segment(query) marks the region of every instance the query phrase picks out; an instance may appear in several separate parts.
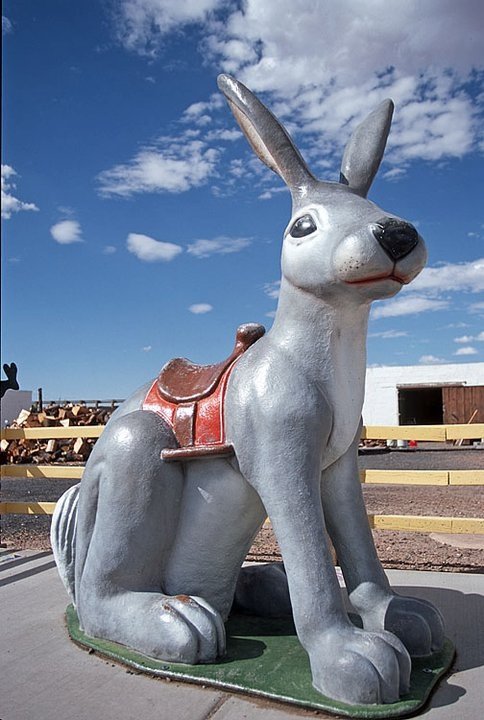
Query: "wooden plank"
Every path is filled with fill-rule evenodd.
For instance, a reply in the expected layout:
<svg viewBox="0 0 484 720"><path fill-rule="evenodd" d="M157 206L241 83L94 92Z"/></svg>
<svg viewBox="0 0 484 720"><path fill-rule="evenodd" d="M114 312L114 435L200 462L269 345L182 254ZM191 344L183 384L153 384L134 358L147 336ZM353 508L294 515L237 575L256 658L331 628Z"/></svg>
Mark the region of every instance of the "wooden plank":
<svg viewBox="0 0 484 720"><path fill-rule="evenodd" d="M449 485L484 485L484 470L453 470L449 472Z"/></svg>
<svg viewBox="0 0 484 720"><path fill-rule="evenodd" d="M416 532L430 532L451 533L453 518L445 517L423 516L391 515L369 515L370 525L373 529L384 530L394 530Z"/></svg>
<svg viewBox="0 0 484 720"><path fill-rule="evenodd" d="M85 461L89 455L92 447L90 443L84 438L77 438L74 443L73 450L74 453L81 456L81 459Z"/></svg>
<svg viewBox="0 0 484 720"><path fill-rule="evenodd" d="M387 515L369 515L370 526L374 529L381 529L414 532L431 532L461 534L484 534L484 519L478 518L457 518L447 517L425 516Z"/></svg>
<svg viewBox="0 0 484 720"><path fill-rule="evenodd" d="M34 465L20 464L18 465L5 465L1 466L1 477L50 478L55 479L59 478L74 479L81 479L84 470L84 466L50 465Z"/></svg>
<svg viewBox="0 0 484 720"><path fill-rule="evenodd" d="M413 470L409 471L397 470L392 471L384 470L367 470L360 473L361 482L368 484L399 484L422 485L445 486L449 484L449 472L444 470L440 471L429 471Z"/></svg>
<svg viewBox="0 0 484 720"><path fill-rule="evenodd" d="M446 433L445 426L439 425L411 425L409 426L368 426L363 428L362 439L403 440L438 441L446 441Z"/></svg>
<svg viewBox="0 0 484 720"><path fill-rule="evenodd" d="M397 439L437 441L441 441L484 436L484 424L475 423L471 425L437 425L405 426L367 426L362 429L362 439ZM30 428L6 428L1 431L1 439L11 440L16 439L42 439L87 438L98 438L104 430L105 425L95 426L46 427Z"/></svg>
<svg viewBox="0 0 484 720"><path fill-rule="evenodd" d="M396 484L429 485L437 486L448 485L449 471L407 471L367 470L360 473L361 482L367 484ZM1 477L52 478L64 478L81 479L85 466L50 465L36 465L20 464L18 465L2 465L1 470ZM451 471L454 476L452 485L479 485L484 484L484 471Z"/></svg>
<svg viewBox="0 0 484 720"><path fill-rule="evenodd" d="M484 534L484 519L478 518L462 518L427 516L389 515L378 515L368 514L369 523L371 528L377 530L390 530L412 532L421 532L428 533L433 532L459 534ZM271 527L271 521L267 517L264 524L265 527Z"/></svg>
<svg viewBox="0 0 484 720"><path fill-rule="evenodd" d="M478 518L452 518L452 533L459 534L463 533L468 534L484 534L484 519Z"/></svg>
<svg viewBox="0 0 484 720"><path fill-rule="evenodd" d="M484 386L473 386L461 385L459 386L443 388L444 414L444 423L448 424L459 423L468 423L472 422L479 423L484 423Z"/></svg>
<svg viewBox="0 0 484 720"><path fill-rule="evenodd" d="M32 502L28 503L16 502L2 502L0 505L0 514L18 514L41 515L52 515L54 512L56 504L55 502Z"/></svg>
<svg viewBox="0 0 484 720"><path fill-rule="evenodd" d="M381 529L416 532L439 532L459 534L484 534L484 519L476 518L457 518L422 516L384 515L368 515L370 526L374 529ZM0 515L10 514L49 515L54 514L56 502L32 502L28 503L16 502L0 502ZM270 525L270 520L266 519L265 525Z"/></svg>
<svg viewBox="0 0 484 720"><path fill-rule="evenodd" d="M449 440L484 438L484 423L471 423L473 424L457 425L452 425L446 426L446 439Z"/></svg>
<svg viewBox="0 0 484 720"><path fill-rule="evenodd" d="M7 428L1 431L1 438L9 440L16 439L44 439L87 438L98 438L102 433L104 429L105 425L99 425L95 426L82 426L39 428Z"/></svg>

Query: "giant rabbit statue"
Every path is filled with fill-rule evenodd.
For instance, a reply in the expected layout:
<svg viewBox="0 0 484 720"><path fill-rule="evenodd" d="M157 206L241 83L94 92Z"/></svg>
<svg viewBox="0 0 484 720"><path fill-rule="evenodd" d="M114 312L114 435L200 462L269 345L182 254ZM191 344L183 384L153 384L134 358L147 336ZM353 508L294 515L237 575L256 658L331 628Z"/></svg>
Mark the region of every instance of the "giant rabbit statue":
<svg viewBox="0 0 484 720"><path fill-rule="evenodd" d="M88 460L81 483L62 496L53 519L52 542L60 573L73 600L85 634L118 642L158 659L192 664L214 662L225 653L224 623L234 603L249 612L275 615L292 612L298 637L309 656L314 687L326 696L354 704L393 703L408 689L412 655L424 656L440 648L444 639L442 617L429 602L398 595L391 588L376 553L362 497L357 464L366 364L365 344L371 301L393 296L422 270L427 257L423 240L411 224L382 210L366 197L382 158L394 110L391 100L384 101L356 128L345 149L339 183L320 181L311 173L284 127L253 93L230 76L220 75L218 85L257 156L283 179L292 194L293 213L283 237L281 286L276 317L269 333L254 324L239 328L235 350L224 364L202 367L179 358L165 365L158 379L139 389L114 413ZM281 550L284 565L242 569L243 560L267 514ZM354 626L347 616L327 539L327 532L335 546L353 608L360 614L364 630Z"/></svg>

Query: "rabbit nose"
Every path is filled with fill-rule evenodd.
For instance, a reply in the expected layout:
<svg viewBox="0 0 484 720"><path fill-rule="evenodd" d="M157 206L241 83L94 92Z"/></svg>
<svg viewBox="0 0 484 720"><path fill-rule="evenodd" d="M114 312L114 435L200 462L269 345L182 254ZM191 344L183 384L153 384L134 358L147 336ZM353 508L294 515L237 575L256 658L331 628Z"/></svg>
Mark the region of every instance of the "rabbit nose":
<svg viewBox="0 0 484 720"><path fill-rule="evenodd" d="M395 261L402 259L410 253L417 244L419 238L417 230L411 224L392 218L384 218L373 225L372 231L376 239L390 258Z"/></svg>

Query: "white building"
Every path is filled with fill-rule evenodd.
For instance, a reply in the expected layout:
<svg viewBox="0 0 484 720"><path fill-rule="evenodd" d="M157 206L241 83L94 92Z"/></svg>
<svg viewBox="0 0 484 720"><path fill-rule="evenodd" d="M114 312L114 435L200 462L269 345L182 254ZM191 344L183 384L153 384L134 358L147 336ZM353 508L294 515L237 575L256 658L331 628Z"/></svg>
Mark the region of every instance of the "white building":
<svg viewBox="0 0 484 720"><path fill-rule="evenodd" d="M470 363L468 364L454 364L407 366L394 367L390 366L368 368L366 375L366 391L363 412L364 425L452 424L457 423L478 422L484 423L484 363Z"/></svg>
<svg viewBox="0 0 484 720"><path fill-rule="evenodd" d="M12 423L18 416L21 410L25 409L29 411L32 404L32 391L25 391L8 389L1 401L1 426L2 428Z"/></svg>

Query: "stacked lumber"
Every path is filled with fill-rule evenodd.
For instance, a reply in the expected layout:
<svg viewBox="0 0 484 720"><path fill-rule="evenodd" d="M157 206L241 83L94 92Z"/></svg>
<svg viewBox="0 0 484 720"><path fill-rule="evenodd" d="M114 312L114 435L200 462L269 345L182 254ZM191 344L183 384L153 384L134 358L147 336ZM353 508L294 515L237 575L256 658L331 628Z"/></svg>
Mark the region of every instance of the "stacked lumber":
<svg viewBox="0 0 484 720"><path fill-rule="evenodd" d="M387 444L386 440L378 439L361 439L359 444L359 448L362 449L383 448L387 448Z"/></svg>
<svg viewBox="0 0 484 720"><path fill-rule="evenodd" d="M63 438L61 439L39 440L24 439L18 440L1 440L1 448L2 464L47 464L64 462L85 462L89 456L95 443L95 438ZM10 427L18 428L63 427L105 425L115 408L101 408L91 407L84 404L68 404L64 405L50 404L41 411L29 410L22 410L17 418Z"/></svg>

